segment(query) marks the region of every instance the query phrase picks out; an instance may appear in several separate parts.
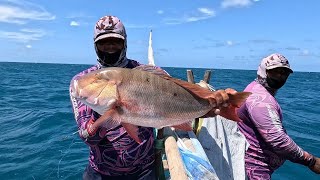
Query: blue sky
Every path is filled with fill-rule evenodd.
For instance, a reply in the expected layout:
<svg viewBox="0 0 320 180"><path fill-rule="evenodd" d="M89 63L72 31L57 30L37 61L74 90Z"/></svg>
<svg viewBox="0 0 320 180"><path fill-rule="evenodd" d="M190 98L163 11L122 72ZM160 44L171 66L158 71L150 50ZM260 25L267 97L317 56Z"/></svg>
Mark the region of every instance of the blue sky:
<svg viewBox="0 0 320 180"><path fill-rule="evenodd" d="M81 64L96 64L96 57L93 46L93 28L96 21L104 15L116 15L124 22L128 36L128 50L127 54L129 58L136 59L143 63L147 63L147 55L149 31L153 29L153 45L155 62L158 66L173 67L188 67L240 69L256 69L261 59L269 54L277 52L282 54L288 58L293 69L297 71L320 71L320 25L319 21L320 13L319 9L320 5L320 0L240 0L174 0L151 1L143 0L138 1L110 0L65 0L61 1L47 0L0 0L0 61L19 62L35 62Z"/></svg>

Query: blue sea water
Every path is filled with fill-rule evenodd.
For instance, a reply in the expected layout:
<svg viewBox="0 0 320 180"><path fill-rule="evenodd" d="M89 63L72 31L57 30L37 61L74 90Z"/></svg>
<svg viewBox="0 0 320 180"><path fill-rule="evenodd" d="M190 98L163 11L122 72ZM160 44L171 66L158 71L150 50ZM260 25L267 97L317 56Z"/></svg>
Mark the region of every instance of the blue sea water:
<svg viewBox="0 0 320 180"><path fill-rule="evenodd" d="M77 129L70 103L68 90L70 79L77 73L89 67L88 65L72 65L29 63L0 63L0 105L1 109L0 124L0 179L81 179L82 173L87 164L88 148L80 139L77 134L73 134ZM288 133L298 145L310 153L320 156L320 122L319 118L320 112L319 94L320 90L320 73L308 72L295 72L290 77L286 85L278 92L277 97L284 113L284 125ZM224 88L231 87L239 91L243 90L247 84L255 78L257 72L248 70L232 70L212 69L211 84L217 88ZM274 173L273 179L320 179L320 178L304 166L288 161ZM186 79L186 68L164 68L174 77ZM187 68L193 70L196 82L202 79L205 69Z"/></svg>

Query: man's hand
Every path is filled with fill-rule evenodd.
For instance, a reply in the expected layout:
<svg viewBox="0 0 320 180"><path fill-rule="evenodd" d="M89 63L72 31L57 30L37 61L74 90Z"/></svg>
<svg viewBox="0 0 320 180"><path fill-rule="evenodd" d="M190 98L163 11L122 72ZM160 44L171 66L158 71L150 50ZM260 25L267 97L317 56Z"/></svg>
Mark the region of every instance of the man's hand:
<svg viewBox="0 0 320 180"><path fill-rule="evenodd" d="M204 88L208 89L212 91L214 91L213 96L213 98L211 102L210 103L215 105L217 108L222 107L226 107L230 104L228 102L229 98L228 94L233 94L237 93L237 91L231 88L228 88L224 90L219 90L215 91L213 87L209 84L202 80L198 83L195 83L198 85Z"/></svg>
<svg viewBox="0 0 320 180"><path fill-rule="evenodd" d="M315 163L312 167L309 167L311 170L317 174L320 174L320 158L316 157L315 158L316 162Z"/></svg>
<svg viewBox="0 0 320 180"><path fill-rule="evenodd" d="M93 128L94 120L92 118L87 122L86 127L85 129L81 129L80 132L81 132L81 136L86 139L90 136L96 135L95 134L97 130L97 128Z"/></svg>
<svg viewBox="0 0 320 180"><path fill-rule="evenodd" d="M233 89L229 88L225 90L219 90L214 92L215 99L214 97L214 99L211 103L215 104L215 108L214 108L205 115L201 117L203 118L210 117L213 117L220 114L220 108L224 107L228 107L230 105L228 101L229 101L229 97L228 94L236 94L234 93L238 92Z"/></svg>
<svg viewBox="0 0 320 180"><path fill-rule="evenodd" d="M226 90L225 88L225 92L228 94L236 94L237 92L237 91L231 88L227 88Z"/></svg>

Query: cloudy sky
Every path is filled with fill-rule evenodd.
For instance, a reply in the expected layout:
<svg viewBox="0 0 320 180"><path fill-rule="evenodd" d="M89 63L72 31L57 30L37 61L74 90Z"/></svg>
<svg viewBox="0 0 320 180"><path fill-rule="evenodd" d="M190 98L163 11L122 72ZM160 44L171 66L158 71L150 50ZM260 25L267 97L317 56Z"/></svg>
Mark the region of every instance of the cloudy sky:
<svg viewBox="0 0 320 180"><path fill-rule="evenodd" d="M153 2L145 0L136 1L114 0L65 0L61 1L45 0L0 0L0 62L34 62L80 64L96 64L96 57L93 46L93 28L96 21L104 15L116 15L124 22L128 36L128 50L127 54L129 58L136 59L143 63L147 63L147 55L149 31L153 29L153 45L156 64L160 66L173 67L193 67L239 69L255 69L263 57L275 52L281 53L288 58L293 69L297 71L320 71L320 25L319 21L320 13L319 9L320 5L320 0L240 0L166 0Z"/></svg>

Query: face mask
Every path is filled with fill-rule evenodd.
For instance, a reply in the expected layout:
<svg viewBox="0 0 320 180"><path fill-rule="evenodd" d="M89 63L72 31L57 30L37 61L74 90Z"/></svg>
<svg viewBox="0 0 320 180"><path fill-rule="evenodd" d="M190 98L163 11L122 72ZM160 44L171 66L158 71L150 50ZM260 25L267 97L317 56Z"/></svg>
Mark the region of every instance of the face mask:
<svg viewBox="0 0 320 180"><path fill-rule="evenodd" d="M281 80L272 78L268 76L267 76L266 80L268 84L269 87L275 89L279 89L285 84L286 80Z"/></svg>
<svg viewBox="0 0 320 180"><path fill-rule="evenodd" d="M101 65L105 66L115 64L117 61L118 63L119 58L121 54L122 50L120 50L113 53L110 53L106 52L98 51L98 55L99 59L98 61L102 64Z"/></svg>

